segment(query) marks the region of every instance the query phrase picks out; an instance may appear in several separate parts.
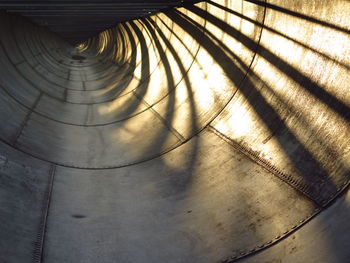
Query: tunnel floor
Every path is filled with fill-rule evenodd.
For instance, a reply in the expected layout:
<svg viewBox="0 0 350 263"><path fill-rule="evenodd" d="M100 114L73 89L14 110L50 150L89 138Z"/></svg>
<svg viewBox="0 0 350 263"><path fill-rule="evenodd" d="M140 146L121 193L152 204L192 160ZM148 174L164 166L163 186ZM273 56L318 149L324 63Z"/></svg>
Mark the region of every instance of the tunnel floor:
<svg viewBox="0 0 350 263"><path fill-rule="evenodd" d="M350 180L350 102L349 89L350 39L349 2L340 0L288 1L277 0L259 1L224 1L217 0L197 3L132 21L121 23L75 46L44 27L38 26L20 16L2 13L0 21L0 262L12 263L31 262L134 263L295 262L347 263L350 257L350 198L348 187Z"/></svg>

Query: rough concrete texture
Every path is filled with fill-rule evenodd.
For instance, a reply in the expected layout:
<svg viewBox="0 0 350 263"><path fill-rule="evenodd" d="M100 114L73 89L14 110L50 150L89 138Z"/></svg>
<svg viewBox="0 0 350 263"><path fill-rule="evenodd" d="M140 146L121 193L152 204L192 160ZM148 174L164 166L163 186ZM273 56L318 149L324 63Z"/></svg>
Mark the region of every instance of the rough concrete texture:
<svg viewBox="0 0 350 263"><path fill-rule="evenodd" d="M35 26L26 19L3 13L0 24L0 262L13 263L31 262L134 263L151 263L278 262L295 262L348 263L350 256L350 200L347 192L350 176L350 95L349 91L350 39L350 2L343 0L316 0L310 1L260 0L232 1L217 0L198 3L137 20L120 24L75 47L43 27Z"/></svg>

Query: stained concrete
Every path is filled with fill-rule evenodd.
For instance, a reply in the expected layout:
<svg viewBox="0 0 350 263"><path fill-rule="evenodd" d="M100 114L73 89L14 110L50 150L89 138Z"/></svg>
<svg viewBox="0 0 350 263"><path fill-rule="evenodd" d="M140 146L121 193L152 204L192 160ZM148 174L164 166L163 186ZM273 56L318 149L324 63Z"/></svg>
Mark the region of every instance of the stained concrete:
<svg viewBox="0 0 350 263"><path fill-rule="evenodd" d="M0 262L141 262L201 262L346 262L350 255L350 214L348 207L350 118L349 73L349 3L345 1L291 1L273 0L225 1L218 0L198 3L137 20L121 23L74 47L57 35L18 16L1 13L0 68L0 214Z"/></svg>

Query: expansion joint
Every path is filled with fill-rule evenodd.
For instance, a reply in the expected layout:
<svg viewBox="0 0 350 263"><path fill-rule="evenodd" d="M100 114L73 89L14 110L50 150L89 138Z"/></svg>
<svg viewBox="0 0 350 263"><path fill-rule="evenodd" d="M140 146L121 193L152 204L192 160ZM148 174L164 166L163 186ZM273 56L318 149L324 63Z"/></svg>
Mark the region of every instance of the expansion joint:
<svg viewBox="0 0 350 263"><path fill-rule="evenodd" d="M208 129L221 138L229 144L234 148L246 156L251 160L287 184L307 198L321 208L323 205L312 197L312 191L311 187L307 184L298 179L294 176L283 171L278 168L269 161L265 159L260 156L259 152L255 151L248 147L240 143L235 141L222 133L212 126L209 126Z"/></svg>
<svg viewBox="0 0 350 263"><path fill-rule="evenodd" d="M49 182L43 197L42 211L40 223L39 230L37 234L37 238L35 243L35 247L33 255L33 262L36 263L42 263L43 261L44 246L46 230L47 228L47 222L49 211L51 200L53 186L56 169L56 165L52 164L50 168L49 177Z"/></svg>
<svg viewBox="0 0 350 263"><path fill-rule="evenodd" d="M21 124L19 129L16 134L16 135L13 140L12 145L15 146L19 138L22 134L23 131L31 116L31 115L37 106L43 94L41 91L39 95L36 99L33 105L30 109L25 118Z"/></svg>

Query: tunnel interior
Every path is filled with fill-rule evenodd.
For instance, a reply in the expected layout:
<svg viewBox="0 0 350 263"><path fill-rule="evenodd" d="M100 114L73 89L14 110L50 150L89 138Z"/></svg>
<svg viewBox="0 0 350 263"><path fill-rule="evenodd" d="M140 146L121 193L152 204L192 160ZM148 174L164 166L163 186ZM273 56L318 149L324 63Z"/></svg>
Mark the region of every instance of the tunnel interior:
<svg viewBox="0 0 350 263"><path fill-rule="evenodd" d="M127 2L63 1L0 1L0 198L0 262L13 263L31 262L134 263L295 262L348 263L350 256L350 195L348 189L350 178L350 78L349 74L350 58L350 3L344 0L287 1L283 0L209 0L205 1L131 1Z"/></svg>

